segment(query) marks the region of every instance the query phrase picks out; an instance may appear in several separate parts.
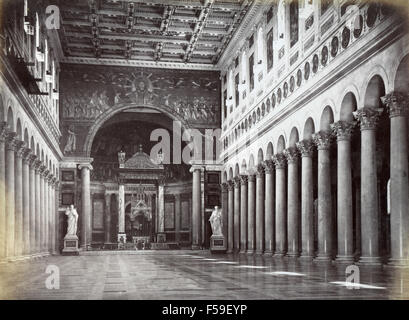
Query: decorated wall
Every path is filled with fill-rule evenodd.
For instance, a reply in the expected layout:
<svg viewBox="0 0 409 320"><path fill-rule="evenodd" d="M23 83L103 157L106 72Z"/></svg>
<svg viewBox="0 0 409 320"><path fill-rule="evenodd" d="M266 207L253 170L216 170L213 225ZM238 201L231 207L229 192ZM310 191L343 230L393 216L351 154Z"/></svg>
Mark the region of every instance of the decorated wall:
<svg viewBox="0 0 409 320"><path fill-rule="evenodd" d="M60 79L60 118L62 137L61 142L61 149L66 156L74 155L83 155L85 141L93 124L105 114L125 106L146 107L151 107L163 112L172 118L180 120L190 128L220 128L220 73L213 71L173 70L167 69L84 65L62 64Z"/></svg>

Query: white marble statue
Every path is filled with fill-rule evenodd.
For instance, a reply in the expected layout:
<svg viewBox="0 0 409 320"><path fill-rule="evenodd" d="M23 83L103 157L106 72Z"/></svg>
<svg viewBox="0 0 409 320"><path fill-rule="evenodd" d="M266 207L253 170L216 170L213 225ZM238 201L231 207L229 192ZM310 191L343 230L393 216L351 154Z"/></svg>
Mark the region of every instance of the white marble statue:
<svg viewBox="0 0 409 320"><path fill-rule="evenodd" d="M68 219L68 224L66 236L76 236L77 232L78 213L74 207L74 205L70 205L69 209L68 207L65 213L67 215Z"/></svg>
<svg viewBox="0 0 409 320"><path fill-rule="evenodd" d="M221 208L220 210L217 205L215 208L212 213L212 214L209 219L210 224L211 222L212 232L213 236L222 236L222 231L223 225Z"/></svg>

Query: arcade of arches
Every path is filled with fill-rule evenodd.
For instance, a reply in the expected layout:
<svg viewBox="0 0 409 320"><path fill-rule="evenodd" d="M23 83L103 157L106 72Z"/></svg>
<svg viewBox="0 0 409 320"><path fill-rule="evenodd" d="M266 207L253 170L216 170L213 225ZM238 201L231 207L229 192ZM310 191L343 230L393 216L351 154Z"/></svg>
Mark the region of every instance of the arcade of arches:
<svg viewBox="0 0 409 320"><path fill-rule="evenodd" d="M115 48L124 45L117 36L96 33L101 39L84 43L75 33L92 26L65 10L65 31L47 30L43 25L28 32L23 25L35 19L24 15L23 5L6 2L5 11L16 17L15 22L2 22L0 96L0 261L10 261L62 253L66 224L65 210L73 203L79 214L78 233L81 250L209 248L211 232L209 217L215 206L221 206L223 214L223 230L228 252L310 260L317 262L361 263L375 265L409 266L409 182L408 173L409 39L406 19L390 7L373 2L357 1L356 17L344 8L348 1L338 0L319 6L319 1L246 1L240 20L227 17L237 6L230 1L215 1L228 12L209 17L203 34L174 42L182 23L177 21L173 38L160 31L155 37L140 33L135 35L135 43L126 56ZM206 129L221 129L221 152L210 159L200 158L185 164L176 161L191 142L181 139L188 130L197 130L204 143ZM169 133L169 154L162 153L152 156L149 151L160 141L151 139L155 130ZM106 10L122 10L128 1L100 1ZM158 4L141 4L140 9L155 15L163 8ZM220 15L220 21L235 21L233 29L211 26ZM107 26L115 25L104 13L99 13ZM150 42L164 40L164 52ZM181 51L187 50L185 61L178 61ZM180 0L179 12L190 10ZM38 5L39 14L41 21L46 11Z"/></svg>

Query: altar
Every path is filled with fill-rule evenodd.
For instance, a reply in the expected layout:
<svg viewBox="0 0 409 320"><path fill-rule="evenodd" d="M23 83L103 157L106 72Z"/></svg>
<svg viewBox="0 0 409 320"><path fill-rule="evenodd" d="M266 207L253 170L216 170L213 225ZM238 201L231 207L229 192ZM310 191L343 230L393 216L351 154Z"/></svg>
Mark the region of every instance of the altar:
<svg viewBox="0 0 409 320"><path fill-rule="evenodd" d="M164 215L164 169L163 165L156 163L142 150L142 146L140 145L137 153L126 159L126 153L121 151L118 154L119 167L118 172L118 229L117 240L119 244L133 243L138 249L147 249L151 247L151 243L156 242L157 234L163 233Z"/></svg>

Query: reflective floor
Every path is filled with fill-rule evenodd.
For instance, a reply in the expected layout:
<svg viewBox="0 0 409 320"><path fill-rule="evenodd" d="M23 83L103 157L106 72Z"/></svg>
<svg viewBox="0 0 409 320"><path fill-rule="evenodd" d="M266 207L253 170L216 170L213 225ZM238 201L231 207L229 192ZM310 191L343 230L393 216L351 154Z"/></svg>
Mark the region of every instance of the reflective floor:
<svg viewBox="0 0 409 320"><path fill-rule="evenodd" d="M206 251L179 251L94 252L83 253L79 256L56 256L34 260L9 263L0 265L0 299L409 299L409 269L355 267L348 273L356 276L352 279L347 279L346 266L302 262L298 259L240 255L212 255ZM53 285L57 287L59 279L59 289L50 289Z"/></svg>

